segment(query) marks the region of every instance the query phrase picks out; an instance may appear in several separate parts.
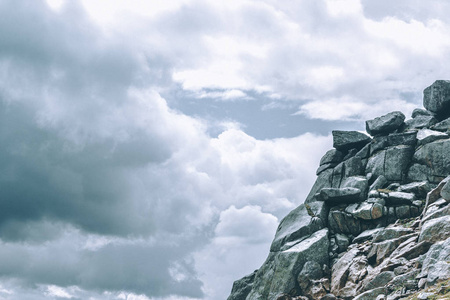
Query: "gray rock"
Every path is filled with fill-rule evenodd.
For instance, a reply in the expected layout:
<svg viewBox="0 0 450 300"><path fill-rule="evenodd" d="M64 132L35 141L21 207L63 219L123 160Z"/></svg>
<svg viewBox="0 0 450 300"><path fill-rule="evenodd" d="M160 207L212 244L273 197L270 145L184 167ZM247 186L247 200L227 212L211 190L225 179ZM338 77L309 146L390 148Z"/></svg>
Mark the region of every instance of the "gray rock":
<svg viewBox="0 0 450 300"><path fill-rule="evenodd" d="M433 116L433 114L429 111L423 109L417 108L415 109L414 109L411 116L412 118L416 118L418 116Z"/></svg>
<svg viewBox="0 0 450 300"><path fill-rule="evenodd" d="M426 109L438 115L443 115L447 116L450 111L450 81L444 80L436 80L433 84L425 89L423 93L424 95L423 100L423 104Z"/></svg>
<svg viewBox="0 0 450 300"><path fill-rule="evenodd" d="M319 193L321 189L326 188L332 187L332 181L334 170L332 169L327 169L319 174L305 201L305 203L309 203L317 201L316 194L318 194Z"/></svg>
<svg viewBox="0 0 450 300"><path fill-rule="evenodd" d="M409 228L397 227L389 227L382 230L381 230L374 234L373 242L375 243L384 241L386 240L395 239L408 234L413 233L413 230Z"/></svg>
<svg viewBox="0 0 450 300"><path fill-rule="evenodd" d="M408 169L407 180L410 181L427 181L430 176L429 177L430 170L427 166L415 163Z"/></svg>
<svg viewBox="0 0 450 300"><path fill-rule="evenodd" d="M431 126L435 125L438 121L434 116L418 116L405 122L405 126L406 130L412 130L417 129L428 128Z"/></svg>
<svg viewBox="0 0 450 300"><path fill-rule="evenodd" d="M368 173L372 173L374 177L378 177L381 175L385 176L384 175L384 166L386 154L386 150L382 150L372 156L368 159L368 161L365 172Z"/></svg>
<svg viewBox="0 0 450 300"><path fill-rule="evenodd" d="M417 300L422 300L435 299L436 295L435 293L429 292L420 292L417 296Z"/></svg>
<svg viewBox="0 0 450 300"><path fill-rule="evenodd" d="M401 243L405 242L408 239L415 235L413 234L408 234L410 235L406 235L398 237L399 238L385 240L381 242L373 243L371 248L367 256L368 259L376 262L377 265L381 263L383 260L391 255Z"/></svg>
<svg viewBox="0 0 450 300"><path fill-rule="evenodd" d="M355 131L332 131L333 139L333 145L336 149L344 152L349 150L353 148L360 149L372 140L370 137L362 133Z"/></svg>
<svg viewBox="0 0 450 300"><path fill-rule="evenodd" d="M448 201L450 201L450 181L447 181L442 188L440 192L441 197Z"/></svg>
<svg viewBox="0 0 450 300"><path fill-rule="evenodd" d="M429 182L436 183L440 182L444 178L450 173L450 155L443 155L446 153L450 153L450 138L445 140L439 140L424 145L417 150L414 155L414 161L426 167L426 172Z"/></svg>
<svg viewBox="0 0 450 300"><path fill-rule="evenodd" d="M401 127L405 119L405 115L399 111L395 111L374 119L366 121L366 131L371 135L384 134L392 132Z"/></svg>
<svg viewBox="0 0 450 300"><path fill-rule="evenodd" d="M445 133L428 129L422 129L418 131L417 135L418 145L422 145L441 139L447 139L450 137Z"/></svg>
<svg viewBox="0 0 450 300"><path fill-rule="evenodd" d="M361 201L365 199L367 195L368 189L368 181L365 177L359 176L352 176L348 178L343 182L342 186L345 187L357 188L357 189L361 190L360 199Z"/></svg>
<svg viewBox="0 0 450 300"><path fill-rule="evenodd" d="M388 197L386 200L387 205L399 205L406 204L411 205L413 200L415 200L415 196L413 193L397 192L390 192L388 193Z"/></svg>
<svg viewBox="0 0 450 300"><path fill-rule="evenodd" d="M405 145L388 148L386 151L385 161L384 168L384 175L387 180L394 181L403 181L406 177L407 171L414 153L414 147Z"/></svg>
<svg viewBox="0 0 450 300"><path fill-rule="evenodd" d="M359 157L353 157L343 162L344 168L344 178L348 178L349 177L362 175L364 174L364 170L365 168L362 163L362 159Z"/></svg>
<svg viewBox="0 0 450 300"><path fill-rule="evenodd" d="M401 185L397 190L400 192L412 193L417 197L424 199L426 195L431 188L430 184L426 181L421 181L419 182L413 182L405 185Z"/></svg>
<svg viewBox="0 0 450 300"><path fill-rule="evenodd" d="M319 175L324 171L328 169L332 169L333 168L338 164L334 163L325 163L327 164L320 165L318 169L316 171L316 175Z"/></svg>
<svg viewBox="0 0 450 300"><path fill-rule="evenodd" d="M327 151L325 155L321 158L320 162L320 166L321 165L332 163L340 163L343 159L344 156L342 152L335 149L330 149L332 150Z"/></svg>
<svg viewBox="0 0 450 300"><path fill-rule="evenodd" d="M231 293L227 300L246 300L247 295L248 295L252 288L253 284L256 274L257 271L254 271L253 273L242 278L234 282L233 285Z"/></svg>
<svg viewBox="0 0 450 300"><path fill-rule="evenodd" d="M447 239L450 235L450 215L449 215L429 220L423 223L420 233L419 238L419 242L424 241L435 242Z"/></svg>
<svg viewBox="0 0 450 300"><path fill-rule="evenodd" d="M373 204L366 202L362 202L358 207L353 213L353 216L360 219L367 220L371 220L372 218L372 212Z"/></svg>
<svg viewBox="0 0 450 300"><path fill-rule="evenodd" d="M323 228L325 224L324 222L312 222L312 218L313 218L315 214L313 211L309 211L306 205L302 204L292 211L281 221L279 225L274 239L271 246L271 251L280 251L283 245L289 242L295 241L299 241L303 238L306 238L313 233Z"/></svg>
<svg viewBox="0 0 450 300"><path fill-rule="evenodd" d="M369 291L367 290L372 290L376 288L385 286L386 284L392 280L395 276L394 272L390 271L384 271L374 277L374 279L369 282L364 288L364 290Z"/></svg>
<svg viewBox="0 0 450 300"><path fill-rule="evenodd" d="M361 226L360 221L352 216L352 215L335 208L331 208L329 214L328 220L329 228L336 233L341 233L345 234L358 235L361 231Z"/></svg>
<svg viewBox="0 0 450 300"><path fill-rule="evenodd" d="M314 261L307 261L304 265L301 272L300 271L299 275L303 275L313 280L317 280L323 277L323 272L321 266L318 262Z"/></svg>
<svg viewBox="0 0 450 300"><path fill-rule="evenodd" d="M407 145L412 145L412 146L416 145L417 139L416 137L417 133L416 131L410 131L412 132L393 133L388 135L387 138L387 144L390 148L392 146Z"/></svg>
<svg viewBox="0 0 450 300"><path fill-rule="evenodd" d="M371 240L377 233L384 230L384 228L374 228L376 229L372 229L364 231L363 232L353 239L352 243L361 243L367 240Z"/></svg>
<svg viewBox="0 0 450 300"><path fill-rule="evenodd" d="M374 203L371 210L371 216L373 220L375 220L381 218L384 214L385 210L385 206L382 204L378 203ZM383 199L382 201L384 201Z"/></svg>
<svg viewBox="0 0 450 300"><path fill-rule="evenodd" d="M363 159L368 158L370 155L370 150L371 144L369 143L365 145L360 151L355 154L355 156L359 157Z"/></svg>
<svg viewBox="0 0 450 300"><path fill-rule="evenodd" d="M384 175L381 175L377 177L377 178L372 184L369 189L370 191L379 189L384 188L387 184L388 182Z"/></svg>
<svg viewBox="0 0 450 300"><path fill-rule="evenodd" d="M338 247L338 253L342 253L342 252L346 251L350 243L350 241L348 237L346 235L337 233L335 239L336 237L336 243Z"/></svg>
<svg viewBox="0 0 450 300"><path fill-rule="evenodd" d="M359 251L355 247L345 253L332 267L331 284L331 292L335 295L340 296L341 289L345 286L348 277L349 269L351 265L356 257Z"/></svg>
<svg viewBox="0 0 450 300"><path fill-rule="evenodd" d="M434 244L426 254L423 260L421 273L417 275L417 278L426 278L426 283L429 285L433 285L438 281L445 280L450 278L450 237L445 240Z"/></svg>
<svg viewBox="0 0 450 300"><path fill-rule="evenodd" d="M447 132L449 132L450 130L450 118L448 118L432 126L431 127L430 129L438 131Z"/></svg>
<svg viewBox="0 0 450 300"><path fill-rule="evenodd" d="M380 136L374 136L370 144L370 155L374 154L375 153L388 147L388 137L387 135L384 135Z"/></svg>
<svg viewBox="0 0 450 300"><path fill-rule="evenodd" d="M328 250L329 246L328 229L325 228L314 233L309 237L287 250L280 252L271 252L268 258L263 265L257 272L252 289L245 300L270 299L275 299L279 296L285 293L287 294L296 288L298 275L307 261L317 262L320 265L328 265Z"/></svg>
<svg viewBox="0 0 450 300"><path fill-rule="evenodd" d="M344 188L325 188L320 191L320 198L327 203L333 204L346 203L354 203L359 201L360 199L361 190L357 188L354 188L346 187Z"/></svg>
<svg viewBox="0 0 450 300"><path fill-rule="evenodd" d="M384 295L386 292L386 288L382 287L379 287L374 289L366 291L367 292L362 293L354 298L352 299L355 300L369 300L378 299L377 297L380 295Z"/></svg>
<svg viewBox="0 0 450 300"><path fill-rule="evenodd" d="M335 295L331 294L327 294L321 298L319 299L322 300L335 300L337 299Z"/></svg>
<svg viewBox="0 0 450 300"><path fill-rule="evenodd" d="M407 219L411 217L411 213L410 206L406 205L402 205L402 206L395 207L395 212L398 219Z"/></svg>

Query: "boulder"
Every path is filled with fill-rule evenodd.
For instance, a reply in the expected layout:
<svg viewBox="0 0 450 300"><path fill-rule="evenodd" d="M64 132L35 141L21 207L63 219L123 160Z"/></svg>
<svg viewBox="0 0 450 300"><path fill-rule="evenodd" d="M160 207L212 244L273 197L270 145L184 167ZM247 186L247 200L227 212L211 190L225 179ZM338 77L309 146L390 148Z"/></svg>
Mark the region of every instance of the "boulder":
<svg viewBox="0 0 450 300"><path fill-rule="evenodd" d="M321 229L299 243L287 250L279 252L275 252L270 253L268 258L261 268L257 272L254 280L252 289L245 300L274 299L283 294L288 294L297 288L297 278L307 261L316 262L320 265L328 265L329 261L328 254L329 243L328 234L328 229Z"/></svg>
<svg viewBox="0 0 450 300"><path fill-rule="evenodd" d="M248 295L252 288L253 284L256 274L257 271L255 271L251 274L246 276L241 279L235 281L233 284L232 290L230 296L226 299L229 300L246 300L247 295Z"/></svg>
<svg viewBox="0 0 450 300"><path fill-rule="evenodd" d="M450 131L450 118L448 118L432 126L431 127L430 129L443 132L447 132Z"/></svg>
<svg viewBox="0 0 450 300"><path fill-rule="evenodd" d="M448 201L450 201L450 181L447 181L442 188L440 192L441 197Z"/></svg>
<svg viewBox="0 0 450 300"><path fill-rule="evenodd" d="M447 139L450 137L445 133L433 130L426 129L422 129L418 131L417 136L418 143L419 145L423 145L440 139Z"/></svg>
<svg viewBox="0 0 450 300"><path fill-rule="evenodd" d="M450 215L449 215L429 220L425 222L422 226L419 237L419 242L424 241L435 242L447 239L450 235Z"/></svg>
<svg viewBox="0 0 450 300"><path fill-rule="evenodd" d="M424 109L417 108L413 110L411 117L414 118L418 117L419 116L433 116L433 112L432 114L431 112Z"/></svg>
<svg viewBox="0 0 450 300"><path fill-rule="evenodd" d="M394 272L390 271L385 271L383 272L382 272L373 278L364 288L364 290L369 291L367 290L372 290L376 288L385 286L386 284L392 280L395 276Z"/></svg>
<svg viewBox="0 0 450 300"><path fill-rule="evenodd" d="M399 128L403 125L405 119L405 115L399 111L395 111L374 119L366 121L366 130L369 134L373 136L379 134L386 134L394 131Z"/></svg>
<svg viewBox="0 0 450 300"><path fill-rule="evenodd" d="M369 189L370 191L379 189L384 188L387 184L388 182L384 175L381 175L377 177L377 178L372 184Z"/></svg>
<svg viewBox="0 0 450 300"><path fill-rule="evenodd" d="M367 195L368 189L368 181L365 177L359 176L353 176L346 178L342 185L345 189L345 187L356 188L360 190L361 190L360 199L361 201L365 199Z"/></svg>
<svg viewBox="0 0 450 300"><path fill-rule="evenodd" d="M297 208L290 212L287 216L283 218L279 225L271 246L271 252L280 251L284 245L294 241L298 242L306 238L313 233L323 228L325 224L316 214L311 208L311 204L300 204ZM323 209L323 204L317 203L313 206L319 206L316 211ZM313 217L318 217L320 221L313 222Z"/></svg>
<svg viewBox="0 0 450 300"><path fill-rule="evenodd" d="M426 167L424 170L429 182L438 183L450 173L450 155L445 155L446 153L450 153L450 139L446 139L444 140L438 140L424 145L417 150L414 154L413 158L415 162L420 164Z"/></svg>
<svg viewBox="0 0 450 300"><path fill-rule="evenodd" d="M423 98L423 104L426 109L438 115L444 116L448 116L450 112L450 81L444 80L436 80L433 84L425 89L423 93L424 97Z"/></svg>
<svg viewBox="0 0 450 300"><path fill-rule="evenodd" d="M418 129L427 128L436 124L439 121L433 116L418 116L414 118L406 121L405 124L405 130L411 130Z"/></svg>
<svg viewBox="0 0 450 300"><path fill-rule="evenodd" d="M342 152L335 149L330 149L332 150L327 151L325 155L321 158L320 162L320 166L321 165L332 163L340 163L343 159L344 156Z"/></svg>
<svg viewBox="0 0 450 300"><path fill-rule="evenodd" d="M416 197L423 199L425 198L428 192L431 188L430 184L426 181L422 181L418 182L412 182L408 184L402 185L397 189L400 192L413 193Z"/></svg>
<svg viewBox="0 0 450 300"><path fill-rule="evenodd" d="M450 237L445 240L434 244L426 254L423 260L421 273L416 278L426 278L427 285L432 285L439 281L449 279L450 277Z"/></svg>
<svg viewBox="0 0 450 300"><path fill-rule="evenodd" d="M415 199L415 195L413 193L397 192L389 192L386 201L387 205L399 205L406 204L410 205Z"/></svg>
<svg viewBox="0 0 450 300"><path fill-rule="evenodd" d="M355 218L350 214L343 211L340 211L338 207L335 207L330 209L328 220L329 227L333 232L338 233L357 235L361 232L361 224L359 220Z"/></svg>
<svg viewBox="0 0 450 300"><path fill-rule="evenodd" d="M344 151L345 152L353 148L360 149L372 140L370 137L364 134L357 131L332 131L333 139L333 147L340 151Z"/></svg>
<svg viewBox="0 0 450 300"><path fill-rule="evenodd" d="M374 233L373 242L375 243L384 241L398 238L405 235L410 234L414 231L413 230L409 228L397 227L389 227Z"/></svg>
<svg viewBox="0 0 450 300"><path fill-rule="evenodd" d="M379 232L384 230L384 228L376 228L374 229L366 230L353 239L352 243L361 243L365 241L373 239L373 237L377 235Z"/></svg>
<svg viewBox="0 0 450 300"><path fill-rule="evenodd" d="M327 203L331 204L350 203L354 203L360 201L361 190L357 188L346 187L344 188L325 188L320 191L320 198Z"/></svg>

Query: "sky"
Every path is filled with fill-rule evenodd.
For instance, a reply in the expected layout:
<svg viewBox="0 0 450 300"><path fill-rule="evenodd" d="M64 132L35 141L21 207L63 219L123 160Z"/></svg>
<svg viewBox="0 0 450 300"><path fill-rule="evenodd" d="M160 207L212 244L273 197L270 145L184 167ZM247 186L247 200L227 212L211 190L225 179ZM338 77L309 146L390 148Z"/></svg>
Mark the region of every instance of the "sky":
<svg viewBox="0 0 450 300"><path fill-rule="evenodd" d="M278 223L288 212L303 202L313 183L320 158L332 146L331 129L364 131L364 121L399 109L409 118L413 108L422 107L422 90L438 79L450 79L450 3L445 0L378 0L298 0L286 1L264 0L161 0L0 0L0 211L0 299L92 299L157 300L226 299L234 281L258 268L266 258Z"/></svg>

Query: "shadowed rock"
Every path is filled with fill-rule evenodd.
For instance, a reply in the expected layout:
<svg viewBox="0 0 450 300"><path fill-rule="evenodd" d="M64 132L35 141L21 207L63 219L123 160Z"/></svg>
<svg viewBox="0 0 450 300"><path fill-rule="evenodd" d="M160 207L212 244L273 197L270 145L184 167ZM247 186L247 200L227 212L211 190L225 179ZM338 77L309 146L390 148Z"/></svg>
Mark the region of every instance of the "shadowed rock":
<svg viewBox="0 0 450 300"><path fill-rule="evenodd" d="M405 115L399 111L395 111L387 114L383 116L375 118L376 119L366 121L366 130L370 135L385 134L390 133L394 131L403 125L405 119Z"/></svg>
<svg viewBox="0 0 450 300"><path fill-rule="evenodd" d="M423 104L426 109L438 115L443 115L447 116L450 115L450 81L446 80L436 80L433 84L425 89L423 93L424 97L423 98Z"/></svg>
<svg viewBox="0 0 450 300"><path fill-rule="evenodd" d="M337 149L344 152L354 148L359 150L372 140L370 137L362 133L355 131L332 131L333 139L333 147Z"/></svg>

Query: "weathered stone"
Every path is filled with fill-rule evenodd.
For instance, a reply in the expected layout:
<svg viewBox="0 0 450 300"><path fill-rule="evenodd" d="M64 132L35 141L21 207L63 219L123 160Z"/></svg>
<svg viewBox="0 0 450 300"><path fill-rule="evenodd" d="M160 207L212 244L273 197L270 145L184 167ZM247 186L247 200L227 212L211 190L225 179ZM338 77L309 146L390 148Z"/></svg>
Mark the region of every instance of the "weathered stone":
<svg viewBox="0 0 450 300"><path fill-rule="evenodd" d="M432 115L434 114L429 111L423 109L417 108L415 109L414 109L411 116L412 118L416 118L418 116L434 116Z"/></svg>
<svg viewBox="0 0 450 300"><path fill-rule="evenodd" d="M342 152L335 149L330 149L332 150L327 151L325 155L321 158L320 163L320 165L322 165L330 163L336 163L336 164L341 162L344 156Z"/></svg>
<svg viewBox="0 0 450 300"><path fill-rule="evenodd" d="M406 177L407 171L409 166L411 162L411 159L414 153L414 147L410 146L402 145L389 148L386 151L385 161L384 168L384 175L387 180L396 181L403 181Z"/></svg>
<svg viewBox="0 0 450 300"><path fill-rule="evenodd" d="M368 181L365 177L359 176L350 176L352 177L348 177L343 183L342 186L345 187L357 188L357 189L361 190L360 199L362 201L366 198L368 190Z"/></svg>
<svg viewBox="0 0 450 300"><path fill-rule="evenodd" d="M447 132L449 132L450 130L450 118L448 118L432 126L431 127L430 129L438 131Z"/></svg>
<svg viewBox="0 0 450 300"><path fill-rule="evenodd" d="M413 232L413 230L409 228L397 227L389 227L382 230L381 230L375 234L374 235L373 241L374 243L381 242L386 240L395 239Z"/></svg>
<svg viewBox="0 0 450 300"><path fill-rule="evenodd" d="M355 156L356 154L359 150L360 149L353 148L349 150L348 151L344 158L343 159L344 161L349 159Z"/></svg>
<svg viewBox="0 0 450 300"><path fill-rule="evenodd" d="M334 163L325 163L327 164L320 165L318 169L316 171L316 175L318 175L322 173L324 171L328 169L332 169L333 168L338 164Z"/></svg>
<svg viewBox="0 0 450 300"><path fill-rule="evenodd" d="M327 203L335 204L344 203L351 203L358 202L360 199L361 190L357 188L346 187L344 188L325 188L320 191L320 198Z"/></svg>
<svg viewBox="0 0 450 300"><path fill-rule="evenodd" d="M426 181L421 181L419 182L413 182L405 185L401 185L397 190L400 192L412 193L417 197L424 199L426 195L431 188L430 184Z"/></svg>
<svg viewBox="0 0 450 300"><path fill-rule="evenodd" d="M370 190L375 190L380 189L385 187L388 182L385 176L381 175L377 177L377 178L372 184L369 189Z"/></svg>
<svg viewBox="0 0 450 300"><path fill-rule="evenodd" d="M365 172L368 173L372 173L374 177L378 177L381 175L385 176L384 175L384 166L386 154L386 150L382 150L369 158L368 161Z"/></svg>
<svg viewBox="0 0 450 300"><path fill-rule="evenodd" d="M386 135L383 135L379 136L375 136L372 140L370 144L370 155L374 154L375 153L388 147L388 136Z"/></svg>
<svg viewBox="0 0 450 300"><path fill-rule="evenodd" d="M364 290L372 290L379 287L383 287L385 285L395 277L395 276L394 272L390 271L384 271L379 274L364 287Z"/></svg>
<svg viewBox="0 0 450 300"><path fill-rule="evenodd" d="M399 205L406 204L410 205L415 199L415 195L413 193L397 192L389 192L386 201L387 205Z"/></svg>
<svg viewBox="0 0 450 300"><path fill-rule="evenodd" d="M365 159L369 157L371 152L370 151L371 144L369 143L365 145L360 151L355 154L355 156L359 157L363 159Z"/></svg>
<svg viewBox="0 0 450 300"><path fill-rule="evenodd" d="M253 284L256 274L257 271L254 271L253 273L235 281L233 284L232 290L230 296L226 299L229 300L246 300L247 295L248 295L252 288Z"/></svg>
<svg viewBox="0 0 450 300"><path fill-rule="evenodd" d="M379 203L374 203L371 210L371 216L373 220L381 218L384 214L384 205L383 205ZM383 201L385 200L379 199Z"/></svg>
<svg viewBox="0 0 450 300"><path fill-rule="evenodd" d="M381 263L383 260L391 255L401 243L405 242L408 238L411 238L413 234L411 234L407 235L401 236L395 239L391 239L387 240L381 242L373 243L371 248L367 256L369 260L374 261L375 261L377 265Z"/></svg>
<svg viewBox="0 0 450 300"><path fill-rule="evenodd" d="M428 180L429 176L430 170L427 166L415 163L409 168L407 176L407 180L410 181L424 181Z"/></svg>
<svg viewBox="0 0 450 300"><path fill-rule="evenodd" d="M434 219L445 216L450 215L450 205L447 205L443 207L431 212L427 214L423 217L422 222L425 222L429 220Z"/></svg>
<svg viewBox="0 0 450 300"><path fill-rule="evenodd" d="M447 181L442 188L440 192L441 197L448 201L450 201L450 181Z"/></svg>
<svg viewBox="0 0 450 300"><path fill-rule="evenodd" d="M411 132L396 133L390 134L388 136L388 142L387 140L388 146L408 145L412 145L412 146L416 145L417 140L416 138L417 132L413 131Z"/></svg>
<svg viewBox="0 0 450 300"><path fill-rule="evenodd" d="M447 239L450 235L450 215L449 215L429 220L423 224L421 230L419 238L419 242L424 241L435 242Z"/></svg>
<svg viewBox="0 0 450 300"><path fill-rule="evenodd" d="M362 133L355 131L332 131L333 139L333 147L340 151L347 151L353 148L360 149L372 140L370 137Z"/></svg>
<svg viewBox="0 0 450 300"><path fill-rule="evenodd" d="M329 228L335 232L338 233L357 235L361 232L361 228L359 220L355 218L350 214L346 213L335 208L331 208L329 214L328 220L329 224Z"/></svg>
<svg viewBox="0 0 450 300"><path fill-rule="evenodd" d="M366 291L367 292L362 293L354 298L352 299L355 300L369 300L378 299L380 298L376 298L380 295L384 295L386 292L386 288L382 287L379 287L374 289ZM380 299L382 299L381 297Z"/></svg>
<svg viewBox="0 0 450 300"><path fill-rule="evenodd" d="M413 259L427 252L431 246L433 244L427 241L423 241L419 243L417 243L413 242L407 245L400 250L395 254L395 258L398 258L403 257L409 260Z"/></svg>
<svg viewBox="0 0 450 300"><path fill-rule="evenodd" d="M322 300L335 300L337 299L335 295L331 294L327 294L321 298L319 299Z"/></svg>
<svg viewBox="0 0 450 300"><path fill-rule="evenodd" d="M308 236L324 227L325 222L312 222L312 218L314 217L304 204L302 204L292 211L281 221L279 225L274 239L271 246L271 251L279 251L283 245L289 242L294 241L298 241Z"/></svg>
<svg viewBox="0 0 450 300"><path fill-rule="evenodd" d="M350 242L348 237L346 235L337 233L335 239L336 237L336 243L338 247L338 253L341 253L347 250L348 247Z"/></svg>
<svg viewBox="0 0 450 300"><path fill-rule="evenodd" d="M328 233L328 229L322 229L314 233L309 237L287 250L279 252L271 252L268 258L261 268L257 272L252 289L245 300L270 299L275 299L279 296L285 293L289 293L294 290L297 284L297 277L306 262L309 261L317 262L319 265L328 264L328 250L329 244Z"/></svg>
<svg viewBox="0 0 450 300"><path fill-rule="evenodd" d="M426 254L422 264L422 268L421 273L417 275L417 278L426 278L427 285L432 285L439 281L449 279L450 277L450 237L445 240L434 244Z"/></svg>
<svg viewBox="0 0 450 300"><path fill-rule="evenodd" d="M426 128L432 126L438 122L438 120L433 116L418 116L414 118L409 120L405 121L405 126L406 130L410 130Z"/></svg>
<svg viewBox="0 0 450 300"><path fill-rule="evenodd" d="M403 123L405 119L405 115L399 111L395 111L374 119L366 121L366 131L371 135L383 134L392 132L400 127Z"/></svg>
<svg viewBox="0 0 450 300"><path fill-rule="evenodd" d="M424 95L423 100L423 104L426 109L438 115L444 116L448 116L450 113L450 81L444 80L436 80L433 84L425 89L423 93Z"/></svg>
<svg viewBox="0 0 450 300"><path fill-rule="evenodd" d="M367 220L371 220L372 218L372 210L373 204L366 202L362 202L358 207L353 213L353 216L360 219Z"/></svg>
<svg viewBox="0 0 450 300"><path fill-rule="evenodd" d="M367 240L371 240L377 233L384 230L384 228L374 228L376 229L367 230L363 232L353 239L352 243L361 243Z"/></svg>
<svg viewBox="0 0 450 300"><path fill-rule="evenodd" d="M359 251L355 247L345 253L332 267L331 284L331 293L340 296L340 291L345 285L347 280L349 269L353 261L356 257Z"/></svg>
<svg viewBox="0 0 450 300"><path fill-rule="evenodd" d="M410 206L406 205L402 205L395 208L396 215L398 219L406 219L411 217Z"/></svg>
<svg viewBox="0 0 450 300"><path fill-rule="evenodd" d="M420 292L417 296L416 300L431 300L436 298L436 294L432 292Z"/></svg>
<svg viewBox="0 0 450 300"><path fill-rule="evenodd" d="M443 139L447 139L450 137L445 133L428 129L422 129L418 131L417 135L418 145L422 145L438 140Z"/></svg>
<svg viewBox="0 0 450 300"><path fill-rule="evenodd" d="M450 172L450 155L444 155L444 153L450 153L450 138L445 140L439 140L424 145L415 152L414 157L414 161L422 165L426 166L429 170L427 173L428 181L435 183L437 183L447 176Z"/></svg>

